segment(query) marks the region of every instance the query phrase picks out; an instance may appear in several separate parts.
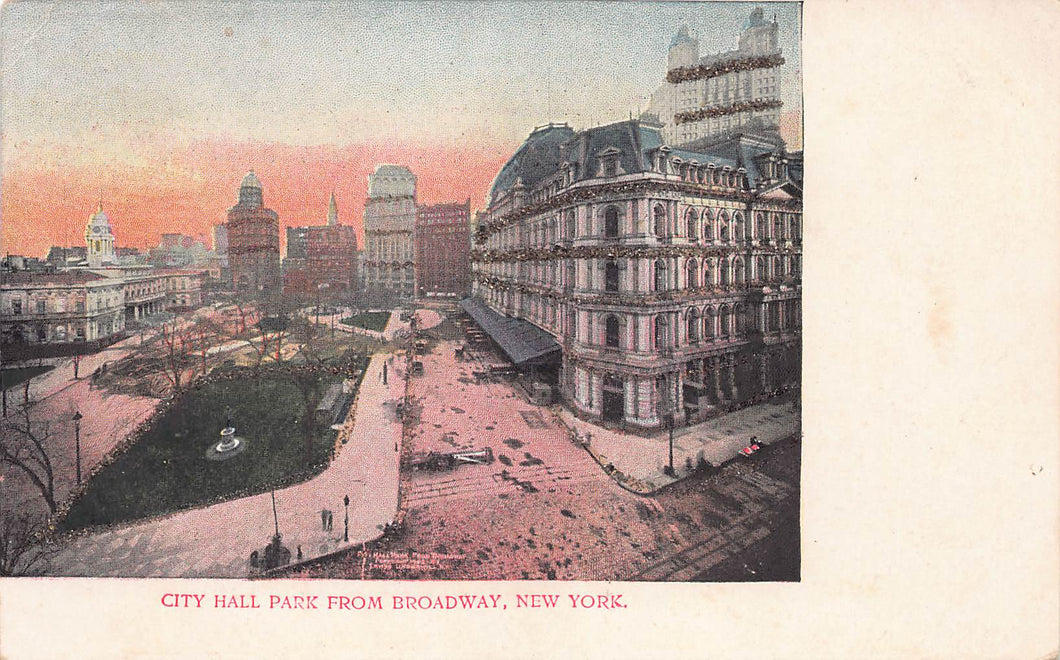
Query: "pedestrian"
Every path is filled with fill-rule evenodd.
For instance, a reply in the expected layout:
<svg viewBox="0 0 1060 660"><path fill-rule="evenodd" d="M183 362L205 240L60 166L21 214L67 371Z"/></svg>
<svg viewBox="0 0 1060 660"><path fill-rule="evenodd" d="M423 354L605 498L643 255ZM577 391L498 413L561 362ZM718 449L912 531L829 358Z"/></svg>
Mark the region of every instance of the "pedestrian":
<svg viewBox="0 0 1060 660"><path fill-rule="evenodd" d="M327 531L327 522L328 512L326 509L322 509L321 512L322 527L322 531Z"/></svg>
<svg viewBox="0 0 1060 660"><path fill-rule="evenodd" d="M297 548L297 561L302 561L303 557L303 555L302 550L300 545L298 545Z"/></svg>
<svg viewBox="0 0 1060 660"><path fill-rule="evenodd" d="M327 531L332 531L333 527L333 514L331 510L327 510Z"/></svg>
<svg viewBox="0 0 1060 660"><path fill-rule="evenodd" d="M383 384L387 384L387 363L384 362L383 367L382 375L383 379Z"/></svg>

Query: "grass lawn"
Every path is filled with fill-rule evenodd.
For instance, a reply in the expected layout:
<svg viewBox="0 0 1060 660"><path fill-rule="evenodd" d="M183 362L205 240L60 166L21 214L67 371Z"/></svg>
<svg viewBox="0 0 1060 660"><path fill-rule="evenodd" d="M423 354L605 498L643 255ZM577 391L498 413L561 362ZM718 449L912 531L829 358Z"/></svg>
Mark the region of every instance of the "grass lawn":
<svg viewBox="0 0 1060 660"><path fill-rule="evenodd" d="M52 370L55 367L49 366L35 366L31 367L2 369L2 373L3 389L9 389L21 384L25 381Z"/></svg>
<svg viewBox="0 0 1060 660"><path fill-rule="evenodd" d="M323 424L314 424L312 449L307 461L305 450L305 432L300 420L306 407L301 390L289 374L264 372L258 375L211 382L189 391L167 411L161 413L135 444L90 480L86 492L74 502L60 529L71 530L143 518L302 481L325 469L337 433ZM245 451L224 461L207 460L206 450L217 443L227 407L231 407L233 424L246 445ZM341 378L326 372L315 384L310 398L314 410L327 387Z"/></svg>
<svg viewBox="0 0 1060 660"><path fill-rule="evenodd" d="M384 311L382 312L363 312L351 317L342 319L341 323L380 332L384 330L389 319L391 312Z"/></svg>

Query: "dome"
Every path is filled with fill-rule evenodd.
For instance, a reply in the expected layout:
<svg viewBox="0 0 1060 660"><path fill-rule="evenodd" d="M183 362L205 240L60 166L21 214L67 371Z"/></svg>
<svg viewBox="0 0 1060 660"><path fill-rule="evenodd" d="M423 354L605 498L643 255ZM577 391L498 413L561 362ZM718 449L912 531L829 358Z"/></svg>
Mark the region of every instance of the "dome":
<svg viewBox="0 0 1060 660"><path fill-rule="evenodd" d="M109 226L109 219L103 210L102 203L101 201L98 205L96 213L90 216L88 225L92 226Z"/></svg>
<svg viewBox="0 0 1060 660"><path fill-rule="evenodd" d="M240 188L255 188L260 190L262 187L261 183L252 170L251 169L243 179Z"/></svg>

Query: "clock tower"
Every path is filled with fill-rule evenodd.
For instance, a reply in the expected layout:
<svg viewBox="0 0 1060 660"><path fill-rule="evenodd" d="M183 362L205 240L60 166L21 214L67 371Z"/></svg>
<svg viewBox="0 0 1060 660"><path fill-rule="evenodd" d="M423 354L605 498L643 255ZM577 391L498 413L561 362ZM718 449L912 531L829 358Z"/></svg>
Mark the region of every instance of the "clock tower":
<svg viewBox="0 0 1060 660"><path fill-rule="evenodd" d="M108 217L104 212L100 201L96 213L90 217L85 229L86 252L89 267L100 267L104 265L117 264L117 258L115 252L115 238L112 232Z"/></svg>

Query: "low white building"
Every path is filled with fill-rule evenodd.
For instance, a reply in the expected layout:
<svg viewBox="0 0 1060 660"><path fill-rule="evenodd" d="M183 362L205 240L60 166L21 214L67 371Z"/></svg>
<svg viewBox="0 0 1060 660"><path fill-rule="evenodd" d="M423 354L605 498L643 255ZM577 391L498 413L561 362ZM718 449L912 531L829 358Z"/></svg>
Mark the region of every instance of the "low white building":
<svg viewBox="0 0 1060 660"><path fill-rule="evenodd" d="M41 344L104 341L125 330L124 282L86 271L68 271L50 273L16 272L4 274L0 287L0 339L5 344Z"/></svg>

